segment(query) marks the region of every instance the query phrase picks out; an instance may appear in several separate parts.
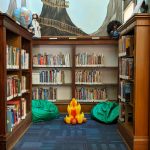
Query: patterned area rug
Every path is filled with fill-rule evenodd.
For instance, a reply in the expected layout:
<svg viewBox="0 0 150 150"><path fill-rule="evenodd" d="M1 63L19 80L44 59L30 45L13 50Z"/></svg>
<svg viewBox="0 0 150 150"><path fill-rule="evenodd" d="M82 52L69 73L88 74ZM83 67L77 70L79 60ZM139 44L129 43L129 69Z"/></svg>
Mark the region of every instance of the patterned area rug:
<svg viewBox="0 0 150 150"><path fill-rule="evenodd" d="M117 131L117 125L115 124L108 125L97 122L93 120L91 120L89 115L85 115L88 120L87 122L81 125L69 125L65 124L63 120L64 116L62 114L59 118L48 122L37 123L32 124L31 126L25 134L15 146L12 150L127 150L127 149L124 143L119 135Z"/></svg>

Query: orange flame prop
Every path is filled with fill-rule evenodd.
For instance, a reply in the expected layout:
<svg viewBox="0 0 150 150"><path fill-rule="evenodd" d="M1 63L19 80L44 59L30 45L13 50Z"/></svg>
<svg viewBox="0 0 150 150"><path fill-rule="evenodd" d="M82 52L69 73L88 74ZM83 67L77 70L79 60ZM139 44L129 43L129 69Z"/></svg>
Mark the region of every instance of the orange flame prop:
<svg viewBox="0 0 150 150"><path fill-rule="evenodd" d="M80 124L84 122L86 122L86 120L88 119L84 118L84 113L82 113L84 112L80 113L81 109L81 107L79 103L77 102L75 98L73 98L67 108L68 113L68 117L66 114L66 118L65 116L64 121L68 124L78 124L76 123Z"/></svg>

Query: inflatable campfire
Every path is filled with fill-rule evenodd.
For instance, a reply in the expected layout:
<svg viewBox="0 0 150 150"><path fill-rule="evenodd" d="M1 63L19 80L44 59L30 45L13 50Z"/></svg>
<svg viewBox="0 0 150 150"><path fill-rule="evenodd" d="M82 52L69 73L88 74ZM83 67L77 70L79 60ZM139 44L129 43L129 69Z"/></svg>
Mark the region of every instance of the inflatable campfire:
<svg viewBox="0 0 150 150"><path fill-rule="evenodd" d="M85 121L88 119L84 118L84 113L82 113L84 112L80 113L81 109L81 107L79 103L77 102L75 98L73 98L67 108L68 113L68 117L66 114L66 118L65 116L64 121L68 124L81 124L85 122L87 122Z"/></svg>

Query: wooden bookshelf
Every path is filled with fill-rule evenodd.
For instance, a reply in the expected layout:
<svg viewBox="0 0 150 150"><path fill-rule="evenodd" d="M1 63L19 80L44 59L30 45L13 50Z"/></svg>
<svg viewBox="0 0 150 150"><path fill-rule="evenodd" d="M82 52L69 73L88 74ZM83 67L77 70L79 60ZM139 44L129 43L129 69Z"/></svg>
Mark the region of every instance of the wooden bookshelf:
<svg viewBox="0 0 150 150"><path fill-rule="evenodd" d="M54 38L48 37L44 37L40 39L34 39L33 42L33 56L39 54L45 55L44 54L44 53L53 55L56 54L56 56L60 52L63 54L67 53L66 52L70 54L70 67L53 66L45 64L43 65L37 64L33 64L33 73L36 73L42 70L58 69L70 72L66 74L66 81L72 83L68 84L64 83L65 84L60 84L60 87L59 86L51 85L51 87L57 87L59 95L55 102L54 102L58 107L61 113L62 112L66 112L67 110L67 106L70 101L74 96L75 98L75 89L84 87L85 88L106 88L110 91L108 93L109 97L108 100L117 100L117 95L118 75L117 44L117 40L112 39L108 37L98 37L97 39L93 39L93 38L89 36L90 37L76 37L73 39L69 39L69 37L58 37ZM85 70L89 71L94 69L95 70L102 71L104 74L104 80L107 82L96 84L87 83L81 84L76 84L75 77L75 72L79 70ZM105 59L105 64L89 65L76 65L75 58L77 54L77 53L84 52L85 49L90 54L92 50L94 54L95 53L97 54L101 53L104 53ZM92 107L101 100L100 98L97 102L93 100L94 101L86 101L80 102L82 105L82 111L87 112L89 113ZM35 86L42 87L43 87L41 83L41 85L33 84L33 90ZM61 89L60 93L58 88L62 88ZM66 98L62 97L65 95ZM112 78L110 77L112 74ZM69 79L68 77L69 74ZM65 93L67 92L68 94ZM112 97L110 96L113 95Z"/></svg>
<svg viewBox="0 0 150 150"><path fill-rule="evenodd" d="M149 74L150 68L150 58L149 60L150 52L150 46L149 42L150 36L150 15L148 14L136 14L120 27L119 26L119 31L121 35L120 39L128 38L128 36L132 37L133 43L128 47L129 42L121 42L121 40L119 40L119 51L121 50L122 51L121 47L124 47L125 50L131 49L129 48L132 47L133 54L129 55L123 54L124 52L119 54L119 60L123 59L124 62L124 60L129 58L133 59L133 66L132 70L133 72L133 78L131 79L127 76L122 76L122 74L120 74L121 76L118 82L131 83L133 84L133 89L131 92L132 97L132 101L126 102L122 102L121 101L120 96L119 98L120 104L122 107L122 103L124 103L125 109L125 111L123 107L122 109L126 112L122 114L129 114L133 117L124 115L125 119L125 120L121 122L118 123L118 128L121 135L131 150L149 150L148 144L149 138L149 90L150 92L149 84L150 78ZM118 66L121 67L121 65Z"/></svg>
<svg viewBox="0 0 150 150"><path fill-rule="evenodd" d="M0 149L3 150L11 150L14 145L27 129L29 126L31 122L31 101L32 95L31 97L32 91L32 62L30 58L32 58L32 34L28 32L25 28L17 24L15 21L5 14L0 14L0 47L0 80L0 85L1 83L0 90L1 91L0 98L0 120L1 124L0 133ZM15 124L13 128L8 133L7 124L8 124L7 111L8 102L12 102L15 100L19 101L20 105L20 115L18 115L18 121L15 120ZM9 97L7 95L8 88L7 81L10 76L14 77L15 75L18 79L18 85L21 91L17 94L14 94ZM21 66L22 62L21 53L22 49L26 50L28 57L29 55L28 63L29 64L28 68L24 69ZM26 111L26 116L23 116L22 98L26 99ZM22 79L22 75L23 77L24 75L27 80L26 85L26 91L24 88L23 91L21 85ZM16 48L14 52L14 56L10 55L9 51L8 46L12 46L12 48ZM13 62L17 64L18 65L11 64L11 66L9 61L11 56L13 60L14 61L10 60Z"/></svg>

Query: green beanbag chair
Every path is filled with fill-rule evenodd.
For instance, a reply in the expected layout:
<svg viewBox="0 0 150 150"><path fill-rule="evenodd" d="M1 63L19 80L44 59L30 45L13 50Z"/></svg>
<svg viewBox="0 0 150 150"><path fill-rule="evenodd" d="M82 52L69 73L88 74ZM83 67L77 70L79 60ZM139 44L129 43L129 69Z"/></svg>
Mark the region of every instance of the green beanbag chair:
<svg viewBox="0 0 150 150"><path fill-rule="evenodd" d="M32 121L35 122L47 121L58 117L59 116L59 112L57 106L51 102L50 102L46 100L32 100Z"/></svg>
<svg viewBox="0 0 150 150"><path fill-rule="evenodd" d="M113 123L119 116L119 110L120 112L119 104L115 102L111 102L107 101L109 102L101 102L96 105L96 107L95 105L91 111L91 118L108 124L110 123Z"/></svg>

